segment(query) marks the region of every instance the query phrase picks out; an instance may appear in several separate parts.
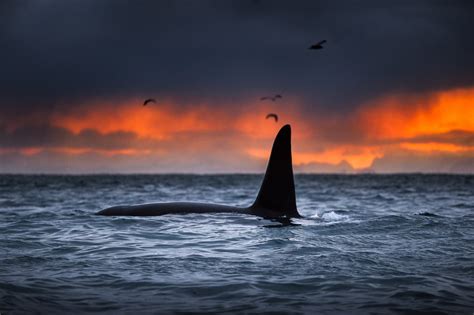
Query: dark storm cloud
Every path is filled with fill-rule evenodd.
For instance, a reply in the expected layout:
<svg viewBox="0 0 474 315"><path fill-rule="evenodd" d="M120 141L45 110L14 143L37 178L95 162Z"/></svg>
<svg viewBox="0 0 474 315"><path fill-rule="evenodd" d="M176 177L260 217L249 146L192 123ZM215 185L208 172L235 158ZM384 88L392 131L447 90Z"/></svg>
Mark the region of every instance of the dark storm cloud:
<svg viewBox="0 0 474 315"><path fill-rule="evenodd" d="M224 99L234 100L251 96L258 92L277 92L305 98L308 112L314 107L347 110L359 103L387 92L422 92L474 84L474 43L472 39L474 4L468 1L265 1L127 1L123 0L13 1L6 0L0 3L0 112L21 113L36 107L41 111L50 111L60 104L66 105L96 97L148 96L211 100L215 104ZM321 39L328 39L327 47L319 52L306 50L309 45Z"/></svg>
<svg viewBox="0 0 474 315"><path fill-rule="evenodd" d="M452 144L469 147L469 146L474 147L474 132L462 130L453 130L448 132L436 134L419 136L407 139L402 139L398 141L404 140L408 142L415 143L426 143L430 142L441 143Z"/></svg>
<svg viewBox="0 0 474 315"><path fill-rule="evenodd" d="M159 153L170 152L176 152L188 159L196 154L212 150L213 154L224 155L231 151L235 154L243 144L259 146L267 146L271 144L266 140L244 138L235 131L215 133L211 132L176 132L161 140L138 136L135 132L120 131L105 133L92 129L84 129L76 134L65 128L43 124L38 125L27 125L11 130L0 125L0 149L18 151L19 149L32 148L52 149L63 148L73 148L90 149L104 151L112 150L133 149L152 150Z"/></svg>
<svg viewBox="0 0 474 315"><path fill-rule="evenodd" d="M137 147L150 148L156 147L160 142L154 140L140 139L137 135L131 132L125 132L121 131L102 134L95 130L90 129L86 129L76 134L64 128L45 125L34 125L21 127L9 132L4 128L0 128L0 148L16 149L32 147L53 148L63 147L72 148L90 148L107 150L137 148Z"/></svg>
<svg viewBox="0 0 474 315"><path fill-rule="evenodd" d="M354 144L361 145L386 145L397 144L405 142L410 143L435 143L450 144L468 147L474 147L474 132L465 130L452 130L447 132L441 133L425 134L413 137L391 138L376 138L364 132L357 124L349 122L343 122L345 128L340 128L341 122L339 125L333 124L327 124L313 136L314 143L309 142L310 148L315 148L318 143L329 143L339 145L341 144L346 145Z"/></svg>

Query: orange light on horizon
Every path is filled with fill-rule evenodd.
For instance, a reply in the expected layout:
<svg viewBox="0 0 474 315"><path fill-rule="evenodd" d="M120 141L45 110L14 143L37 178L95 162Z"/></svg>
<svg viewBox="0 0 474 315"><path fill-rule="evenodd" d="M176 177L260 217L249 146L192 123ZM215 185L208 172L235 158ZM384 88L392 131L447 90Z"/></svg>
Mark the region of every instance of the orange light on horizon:
<svg viewBox="0 0 474 315"><path fill-rule="evenodd" d="M448 132L455 129L469 131L474 131L474 88L458 89L433 93L429 97L421 98L408 98L401 96L390 96L380 99L365 106L357 113L358 119L361 123L361 128L373 139L391 139L415 137L419 135L443 133Z"/></svg>
<svg viewBox="0 0 474 315"><path fill-rule="evenodd" d="M27 147L23 148L14 149L12 148L0 150L0 154L10 153L19 153L25 156L32 156L40 154L45 152L58 153L68 155L79 155L91 153L97 154L109 157L119 155L127 155L131 156L136 155L143 155L150 154L155 151L148 150L128 149L110 149L88 148L59 147L50 148L38 147Z"/></svg>
<svg viewBox="0 0 474 315"><path fill-rule="evenodd" d="M334 165L336 165L344 161L348 162L353 167L356 169L362 169L370 167L374 159L383 156L383 153L376 148L372 148L370 147L353 149L339 147L341 148L330 149L319 152L311 153L294 151L292 154L292 159L295 166L313 163L324 163ZM252 148L245 151L250 155L263 160L269 159L270 150Z"/></svg>
<svg viewBox="0 0 474 315"><path fill-rule="evenodd" d="M335 165L345 161L357 169L369 168L375 159L397 150L406 150L416 152L465 152L474 150L472 146L462 146L458 144L438 143L432 140L421 141L420 139L437 139L429 135L446 133L455 130L474 131L474 88L436 92L422 97L412 97L404 95L388 95L364 105L358 110L342 115L335 113L304 116L303 105L299 101L286 99L284 104L263 103L255 100L238 104L223 104L219 106L198 102L194 105L183 106L168 100L142 107L140 100L134 99L119 101L97 101L73 107L67 112L55 112L49 116L49 124L69 130L76 135L85 130L92 129L104 136L114 132L132 132L140 138L138 143L124 143L122 149L108 149L81 147L31 147L16 149L2 148L0 153L18 152L27 156L33 156L45 151L71 155L94 153L107 157L117 155L140 156L154 153L179 156L183 147L197 155L202 150L209 152L223 150L220 146L228 144L236 152L244 152L250 157L267 160L270 153L270 147L262 149L262 144L271 143L280 127L287 123L293 124L293 164L325 163ZM280 117L279 122L264 117L270 112L276 112Z"/></svg>
<svg viewBox="0 0 474 315"><path fill-rule="evenodd" d="M446 143L426 142L428 143L404 143L406 142L400 144L400 148L409 150L413 151L426 152L448 152L453 153L474 151L474 147L469 147Z"/></svg>
<svg viewBox="0 0 474 315"><path fill-rule="evenodd" d="M97 154L110 157L112 156L123 155L131 156L146 155L152 153L152 150L124 149L110 149L104 150L106 149L88 148L75 148L62 147L58 148L54 148L49 151L56 153L60 153L70 155L79 155L91 153Z"/></svg>
<svg viewBox="0 0 474 315"><path fill-rule="evenodd" d="M23 155L30 156L36 155L44 151L44 148L38 147L31 147L29 148L23 148L19 150Z"/></svg>

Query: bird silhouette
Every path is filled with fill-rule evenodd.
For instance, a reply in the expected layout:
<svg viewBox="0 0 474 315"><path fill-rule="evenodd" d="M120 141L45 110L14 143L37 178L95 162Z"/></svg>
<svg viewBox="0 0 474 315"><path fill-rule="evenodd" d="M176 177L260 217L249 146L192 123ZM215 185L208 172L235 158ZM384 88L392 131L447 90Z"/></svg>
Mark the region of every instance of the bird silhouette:
<svg viewBox="0 0 474 315"><path fill-rule="evenodd" d="M314 50L323 49L323 48L322 44L326 43L326 40L323 40L319 42L315 44L314 44L307 49Z"/></svg>
<svg viewBox="0 0 474 315"><path fill-rule="evenodd" d="M266 119L270 118L274 118L275 122L278 122L278 115L274 113L270 113L266 115Z"/></svg>
<svg viewBox="0 0 474 315"><path fill-rule="evenodd" d="M261 101L268 100L270 100L274 102L275 101L280 98L282 98L282 95L278 94L277 94L273 96L265 96L260 98Z"/></svg>
<svg viewBox="0 0 474 315"><path fill-rule="evenodd" d="M148 103L153 102L151 103L156 103L156 100L152 98L148 98L150 99L147 99L143 102L143 106L146 106Z"/></svg>

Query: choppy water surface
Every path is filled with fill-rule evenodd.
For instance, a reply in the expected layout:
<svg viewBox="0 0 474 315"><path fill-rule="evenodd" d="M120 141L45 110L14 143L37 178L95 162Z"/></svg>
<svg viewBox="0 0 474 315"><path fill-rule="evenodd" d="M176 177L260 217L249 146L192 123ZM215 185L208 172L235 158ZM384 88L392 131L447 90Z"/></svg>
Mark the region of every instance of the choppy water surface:
<svg viewBox="0 0 474 315"><path fill-rule="evenodd" d="M252 202L260 185L262 175L226 175L206 176L184 175L130 176L0 176L0 310L2 314L30 312L52 313L83 312L134 313L206 312L251 313L272 312L303 313L410 313L416 311L422 313L472 314L474 310L474 176L418 175L377 176L373 175L344 176L296 175L298 208L305 218L293 221L299 225L270 228L277 223L250 216L230 214L196 215L170 215L159 217L101 217L92 214L106 206L164 201L196 201L245 206Z"/></svg>

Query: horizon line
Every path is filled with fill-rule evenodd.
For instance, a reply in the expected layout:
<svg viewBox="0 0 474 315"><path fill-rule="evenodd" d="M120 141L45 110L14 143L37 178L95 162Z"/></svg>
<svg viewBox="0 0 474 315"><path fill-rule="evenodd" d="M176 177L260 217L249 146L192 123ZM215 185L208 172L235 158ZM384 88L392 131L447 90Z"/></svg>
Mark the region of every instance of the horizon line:
<svg viewBox="0 0 474 315"><path fill-rule="evenodd" d="M264 175L265 172L258 173L256 172L165 172L161 173L145 172L88 172L84 173L74 172L69 173L55 172L37 172L9 173L4 173L0 172L0 176L134 176L138 175L143 176L172 176L176 175L183 176L217 176L240 175ZM474 176L474 172L470 173L452 172L453 173L445 172L294 172L294 175L320 175L324 176L328 175L337 176L345 175L349 176L372 175L383 175L381 176L390 175L443 175L466 176Z"/></svg>

